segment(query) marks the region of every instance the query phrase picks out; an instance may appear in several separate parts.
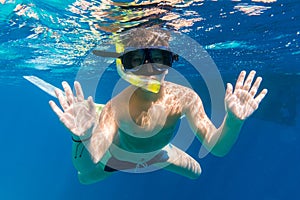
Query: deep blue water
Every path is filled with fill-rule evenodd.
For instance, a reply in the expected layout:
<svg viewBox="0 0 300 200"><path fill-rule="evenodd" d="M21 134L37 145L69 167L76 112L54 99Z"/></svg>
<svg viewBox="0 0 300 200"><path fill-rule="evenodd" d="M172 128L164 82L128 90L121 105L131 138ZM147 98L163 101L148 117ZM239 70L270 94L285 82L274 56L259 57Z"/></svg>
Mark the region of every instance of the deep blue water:
<svg viewBox="0 0 300 200"><path fill-rule="evenodd" d="M184 3L161 7L167 11L146 15L147 9L152 9L152 5L126 8L97 1L78 1L68 0L63 2L52 0L42 1L2 0L0 4L0 49L1 131L0 199L6 200L17 199L143 199L194 199L215 200L224 199L228 200L253 199L271 200L300 199L300 135L299 99L300 89L299 69L300 63L300 2L290 0L267 3L250 1L212 1ZM119 173L101 182L91 185L81 185L76 176L76 171L71 162L71 139L69 133L61 124L48 105L48 101L53 98L22 78L23 75L36 75L58 86L62 80L73 81L78 70L92 49L108 39L110 32L131 29L134 25L143 26L159 25L172 30L176 29L175 24L179 24L178 31L186 34L201 44L214 60L225 82L234 82L239 72L243 69L249 70L254 69L264 78L261 88L268 88L269 92L256 113L247 120L236 143L228 155L222 158L208 155L202 159L198 158L200 143L195 140L187 152L200 162L203 174L196 180L190 180L162 170L145 174L133 174ZM194 89L202 96L205 107L209 109L209 97L199 76L194 76L184 64L180 63L176 67L188 78ZM112 64L103 80L104 88L97 100L102 103L109 99L113 85L111 80L118 78ZM95 17L95 6L103 15ZM176 15L176 19L166 19L163 17ZM181 24L177 19L188 22ZM145 13L141 18L139 12ZM122 20L115 16L123 16Z"/></svg>

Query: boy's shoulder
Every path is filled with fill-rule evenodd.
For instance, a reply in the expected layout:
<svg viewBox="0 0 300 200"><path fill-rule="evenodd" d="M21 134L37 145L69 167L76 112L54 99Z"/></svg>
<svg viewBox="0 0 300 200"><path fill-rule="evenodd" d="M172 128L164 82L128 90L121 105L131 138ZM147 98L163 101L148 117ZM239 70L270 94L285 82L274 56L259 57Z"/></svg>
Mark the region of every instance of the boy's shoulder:
<svg viewBox="0 0 300 200"><path fill-rule="evenodd" d="M193 89L190 88L176 83L165 81L164 84L165 89L170 92L175 92L179 94L183 94L181 95L185 94L190 93L195 93Z"/></svg>

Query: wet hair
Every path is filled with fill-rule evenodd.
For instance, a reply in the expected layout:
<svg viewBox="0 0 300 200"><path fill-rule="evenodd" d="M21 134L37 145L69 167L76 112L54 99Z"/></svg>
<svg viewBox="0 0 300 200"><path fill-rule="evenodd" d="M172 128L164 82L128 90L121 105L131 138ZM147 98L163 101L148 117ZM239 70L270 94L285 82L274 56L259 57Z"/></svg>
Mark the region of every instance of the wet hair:
<svg viewBox="0 0 300 200"><path fill-rule="evenodd" d="M168 47L169 46L170 34L168 31L160 29L152 28L137 28L124 32L119 35L119 39L122 44L126 47L134 47L139 48L143 47L160 46Z"/></svg>

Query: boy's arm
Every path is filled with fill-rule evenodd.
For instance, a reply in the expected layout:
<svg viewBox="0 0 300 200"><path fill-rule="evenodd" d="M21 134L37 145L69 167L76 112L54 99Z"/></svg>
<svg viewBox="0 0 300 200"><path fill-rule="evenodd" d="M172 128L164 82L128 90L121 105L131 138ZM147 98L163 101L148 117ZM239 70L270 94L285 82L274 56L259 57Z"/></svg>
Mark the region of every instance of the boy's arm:
<svg viewBox="0 0 300 200"><path fill-rule="evenodd" d="M184 111L193 130L209 151L210 150L214 155L223 156L227 154L236 140L244 122L258 107L259 104L266 94L268 90L264 89L258 96L254 97L256 94L262 79L261 76L257 78L252 86L252 82L256 72L252 70L246 80L245 79L246 72L242 71L239 76L234 91L231 84L227 85L225 100L226 115L221 126L217 129L211 122L205 113L202 102L198 95L194 92L190 91L190 94L186 96L189 98L189 103L184 106Z"/></svg>
<svg viewBox="0 0 300 200"><path fill-rule="evenodd" d="M111 174L111 173L104 171L105 166L109 157L108 150L113 141L113 139L116 134L118 129L113 116L111 109L110 103L108 103L99 114L99 122L95 126L92 131L91 137L85 140L79 141L73 139L72 152L72 158L73 164L78 171L78 177L81 183L88 184L96 182L105 178Z"/></svg>
<svg viewBox="0 0 300 200"><path fill-rule="evenodd" d="M86 132L90 132L90 136L85 139L72 134L72 157L73 163L75 167L78 171L84 171L89 170L89 168L95 167L100 160L99 157L102 158L107 150L106 146L110 146L112 142L114 136L117 131L117 128L112 115L106 114L111 112L109 107L102 104L95 104L96 110L96 121L99 121ZM99 152L96 151L97 146L102 147L103 150ZM105 141L101 142L99 139L94 139L97 137L101 138ZM108 139L104 139L105 136ZM103 128L98 128L101 126ZM98 159L96 162L96 157ZM100 143L102 144L96 144Z"/></svg>
<svg viewBox="0 0 300 200"><path fill-rule="evenodd" d="M94 163L99 163L106 153L113 142L113 141L115 137L118 132L118 126L115 120L115 117L112 106L110 100L103 109L100 115L98 122L93 129L91 137L85 144L91 156L91 158Z"/></svg>
<svg viewBox="0 0 300 200"><path fill-rule="evenodd" d="M76 169L78 170L79 174L87 174L97 167L101 167L101 163L98 163L102 158L110 145L112 141L117 129L115 124L110 106L105 106L101 112L101 115L97 114L102 107L94 103L91 97L86 100L85 101L82 89L79 83L75 82L74 84L76 92L76 97L73 93L68 83L64 82L62 84L65 91L65 95L60 91L55 89L55 93L61 106L60 109L53 100L49 102L52 109L57 115L62 123L71 131L73 143L72 152L73 162Z"/></svg>

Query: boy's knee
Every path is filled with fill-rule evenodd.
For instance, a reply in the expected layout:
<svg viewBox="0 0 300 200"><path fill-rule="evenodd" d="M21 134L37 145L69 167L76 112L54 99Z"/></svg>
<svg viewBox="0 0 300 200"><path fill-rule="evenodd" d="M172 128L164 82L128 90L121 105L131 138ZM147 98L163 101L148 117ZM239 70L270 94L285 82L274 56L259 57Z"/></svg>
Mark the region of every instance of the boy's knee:
<svg viewBox="0 0 300 200"><path fill-rule="evenodd" d="M106 172L100 169L95 169L88 172L83 173L79 172L78 173L78 178L81 184L92 184L101 181L105 179L113 174L113 172Z"/></svg>
<svg viewBox="0 0 300 200"><path fill-rule="evenodd" d="M78 179L80 183L86 185L94 183L96 181L93 181L90 179L85 175L81 173L78 173Z"/></svg>

